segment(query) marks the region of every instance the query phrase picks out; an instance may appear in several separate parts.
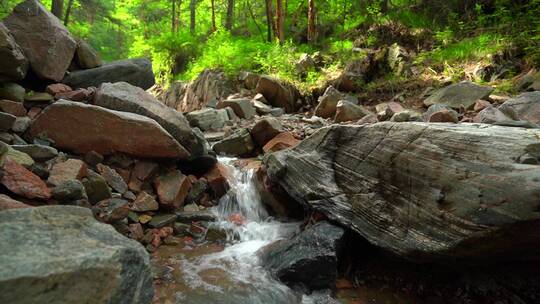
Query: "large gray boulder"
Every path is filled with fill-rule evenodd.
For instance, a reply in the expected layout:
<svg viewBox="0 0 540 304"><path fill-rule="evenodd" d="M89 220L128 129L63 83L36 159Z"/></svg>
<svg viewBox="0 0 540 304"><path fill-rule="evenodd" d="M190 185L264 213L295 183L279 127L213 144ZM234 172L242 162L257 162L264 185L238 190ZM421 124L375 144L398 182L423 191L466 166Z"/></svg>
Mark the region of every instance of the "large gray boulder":
<svg viewBox="0 0 540 304"><path fill-rule="evenodd" d="M371 125L355 126L333 126L322 129L292 149L271 154L264 159L270 179L278 183L296 200L326 214L329 218L349 227L375 245L400 256L421 261L428 259L464 259L479 262L510 259L521 260L538 260L540 256L540 215L538 211L540 207L540 166L520 164L520 157L540 158L540 130L502 127L479 124L456 124L400 123L385 122Z"/></svg>
<svg viewBox="0 0 540 304"><path fill-rule="evenodd" d="M495 90L491 87L481 86L468 81L464 81L462 82L450 85L435 92L431 96L424 100L424 105L429 107L434 104L441 104L456 109L463 107L467 109L472 107L478 99L485 99Z"/></svg>
<svg viewBox="0 0 540 304"><path fill-rule="evenodd" d="M540 124L540 91L535 91L533 92L529 92L523 93L516 97L508 100L502 104L499 108L502 112L514 119L528 121L535 124Z"/></svg>
<svg viewBox="0 0 540 304"><path fill-rule="evenodd" d="M12 13L2 21L10 31L18 45L22 48L26 57L29 61L31 69L41 78L57 81L62 80L73 58L77 44L63 24L37 0L26 0L15 7Z"/></svg>
<svg viewBox="0 0 540 304"><path fill-rule="evenodd" d="M0 212L0 290L0 303L7 303L131 303L150 303L153 296L152 278L148 253L140 244L117 233L112 226L100 223L92 216L90 209L72 206L47 206L41 207L9 210Z"/></svg>
<svg viewBox="0 0 540 304"><path fill-rule="evenodd" d="M76 71L72 72L63 79L62 82L74 88L85 88L93 86L98 88L102 83L113 82L126 82L139 87L145 90L151 88L155 83L155 79L152 68L152 64L150 60L143 58L136 59L129 59L111 62L95 68Z"/></svg>
<svg viewBox="0 0 540 304"><path fill-rule="evenodd" d="M217 110L212 108L205 108L203 109L194 111L186 114L186 118L189 122L192 127L197 127L204 131L222 128L229 119L229 117L226 109L221 109Z"/></svg>
<svg viewBox="0 0 540 304"><path fill-rule="evenodd" d="M105 83L100 86L94 98L94 104L98 106L113 110L138 114L148 117L156 121L166 130L185 148L193 154L200 154L202 150L201 144L199 143L188 122L182 113L168 107L157 101L152 95L137 87L125 82L120 82L116 83Z"/></svg>
<svg viewBox="0 0 540 304"><path fill-rule="evenodd" d="M15 41L13 37L9 32L9 31L1 21L0 24L0 58L3 58L0 61L0 82L11 81L18 81L25 78L29 64L20 47Z"/></svg>

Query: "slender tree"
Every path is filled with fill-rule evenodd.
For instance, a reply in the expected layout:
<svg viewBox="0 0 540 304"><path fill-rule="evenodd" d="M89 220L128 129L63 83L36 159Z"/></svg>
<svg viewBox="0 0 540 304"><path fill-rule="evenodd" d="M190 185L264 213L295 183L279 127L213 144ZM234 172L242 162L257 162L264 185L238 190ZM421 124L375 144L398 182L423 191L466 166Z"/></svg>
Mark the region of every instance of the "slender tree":
<svg viewBox="0 0 540 304"><path fill-rule="evenodd" d="M171 30L173 33L176 32L176 0L171 0L172 4L171 22Z"/></svg>
<svg viewBox="0 0 540 304"><path fill-rule="evenodd" d="M198 0L190 0L190 31L192 34L195 33L196 23L196 1Z"/></svg>
<svg viewBox="0 0 540 304"><path fill-rule="evenodd" d="M234 11L235 1L233 0L228 0L227 3L227 14L226 19L225 28L230 31L232 28L234 21Z"/></svg>
<svg viewBox="0 0 540 304"><path fill-rule="evenodd" d="M316 15L315 0L309 0L308 3L308 29L307 38L309 43L311 43L315 42L317 37L316 22Z"/></svg>
<svg viewBox="0 0 540 304"><path fill-rule="evenodd" d="M276 0L276 24L275 28L276 32L275 36L278 38L280 44L284 43L284 21L283 4L283 0Z"/></svg>
<svg viewBox="0 0 540 304"><path fill-rule="evenodd" d="M51 11L58 19L62 20L63 16L63 11L64 1L62 0L53 0L52 3L51 7Z"/></svg>
<svg viewBox="0 0 540 304"><path fill-rule="evenodd" d="M73 0L69 0L65 15L64 20L64 25L67 26L69 22L69 19L71 11L73 4Z"/></svg>
<svg viewBox="0 0 540 304"><path fill-rule="evenodd" d="M211 17L212 27L211 31L214 32L217 30L216 24L215 11L215 0L211 0Z"/></svg>
<svg viewBox="0 0 540 304"><path fill-rule="evenodd" d="M272 36L274 23L273 18L274 20L272 4L272 0L265 0L266 8L267 29L267 41L270 42L272 41Z"/></svg>

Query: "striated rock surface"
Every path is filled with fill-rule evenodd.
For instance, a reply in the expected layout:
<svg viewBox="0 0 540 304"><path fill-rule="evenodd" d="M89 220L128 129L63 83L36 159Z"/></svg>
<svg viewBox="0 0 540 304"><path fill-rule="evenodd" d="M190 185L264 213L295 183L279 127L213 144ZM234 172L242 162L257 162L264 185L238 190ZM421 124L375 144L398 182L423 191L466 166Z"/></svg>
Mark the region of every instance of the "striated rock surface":
<svg viewBox="0 0 540 304"><path fill-rule="evenodd" d="M48 206L42 207L9 210L0 212L0 257L0 303L102 303L137 304L150 303L153 296L152 278L148 253L141 245L120 235L109 225L102 224L94 219L89 209L71 206Z"/></svg>
<svg viewBox="0 0 540 304"><path fill-rule="evenodd" d="M78 153L84 153L94 151L103 154L110 154L114 152L120 152L140 157L171 158L186 158L190 155L179 143L157 123L153 120L140 115L110 110L100 107L74 102L61 100L46 108L34 121L28 132L31 138L35 138L41 136L45 136L53 140L58 148L71 150Z"/></svg>
<svg viewBox="0 0 540 304"><path fill-rule="evenodd" d="M3 23L0 21L0 58L3 58L0 62L0 81L18 81L25 78L29 65L28 61L19 45L15 41L13 37Z"/></svg>
<svg viewBox="0 0 540 304"><path fill-rule="evenodd" d="M436 104L442 104L457 109L463 107L467 109L473 106L478 99L485 99L492 93L494 89L490 87L482 86L466 81L454 84L453 84L439 90L434 93L424 101L424 105L429 106Z"/></svg>
<svg viewBox="0 0 540 304"><path fill-rule="evenodd" d="M386 122L361 126L335 126L322 129L293 149L271 154L264 159L270 178L281 185L293 198L324 213L330 218L354 230L373 244L400 256L416 260L454 258L485 262L498 259L539 260L540 236L537 232L540 225L540 200L540 165L518 164L519 157L536 150L540 144L540 130L511 128L478 124L457 124L396 123Z"/></svg>

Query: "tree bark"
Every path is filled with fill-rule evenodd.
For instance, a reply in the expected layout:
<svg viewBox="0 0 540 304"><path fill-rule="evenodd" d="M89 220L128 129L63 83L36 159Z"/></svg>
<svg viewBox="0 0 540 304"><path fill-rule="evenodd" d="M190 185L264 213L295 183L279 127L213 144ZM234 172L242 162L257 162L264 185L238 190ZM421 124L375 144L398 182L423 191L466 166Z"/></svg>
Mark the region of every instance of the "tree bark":
<svg viewBox="0 0 540 304"><path fill-rule="evenodd" d="M190 0L190 32L193 34L195 32L196 24L196 0Z"/></svg>
<svg viewBox="0 0 540 304"><path fill-rule="evenodd" d="M176 0L171 0L172 4L171 24L171 30L173 33L176 32Z"/></svg>
<svg viewBox="0 0 540 304"><path fill-rule="evenodd" d="M73 0L69 0L65 15L64 20L64 25L67 26L69 22L70 12L71 14L71 9L73 4Z"/></svg>
<svg viewBox="0 0 540 304"><path fill-rule="evenodd" d="M63 16L63 11L64 1L62 0L53 0L52 3L51 7L51 11L58 19L62 20Z"/></svg>
<svg viewBox="0 0 540 304"><path fill-rule="evenodd" d="M276 36L278 39L281 45L284 41L284 23L283 4L283 0L276 0L276 28L275 26L276 32Z"/></svg>
<svg viewBox="0 0 540 304"><path fill-rule="evenodd" d="M272 41L273 25L274 23L273 18L274 20L272 4L272 0L265 0L266 7L267 27L267 41L270 42Z"/></svg>
<svg viewBox="0 0 540 304"><path fill-rule="evenodd" d="M212 27L211 31L214 32L217 30L216 24L215 11L215 0L211 0L211 9Z"/></svg>
<svg viewBox="0 0 540 304"><path fill-rule="evenodd" d="M309 43L311 43L315 42L317 37L316 24L316 15L315 0L309 0L308 3L308 29L307 38Z"/></svg>
<svg viewBox="0 0 540 304"><path fill-rule="evenodd" d="M232 28L234 20L234 8L235 4L234 0L228 0L227 11L226 23L225 24L226 29L230 31Z"/></svg>

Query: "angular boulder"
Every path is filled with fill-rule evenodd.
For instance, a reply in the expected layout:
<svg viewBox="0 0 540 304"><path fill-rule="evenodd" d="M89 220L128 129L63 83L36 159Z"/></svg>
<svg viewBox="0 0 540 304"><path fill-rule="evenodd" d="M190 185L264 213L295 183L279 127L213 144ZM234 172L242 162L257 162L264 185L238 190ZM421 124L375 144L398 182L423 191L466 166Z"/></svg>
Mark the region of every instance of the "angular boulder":
<svg viewBox="0 0 540 304"><path fill-rule="evenodd" d="M248 129L239 129L231 135L218 142L214 144L212 148L217 154L242 157L240 156L248 156L254 151L255 147L253 140L250 133Z"/></svg>
<svg viewBox="0 0 540 304"><path fill-rule="evenodd" d="M529 92L523 93L516 97L508 100L502 104L499 108L502 112L514 119L519 120L523 120L528 121L535 124L540 124L540 91L535 91L533 92Z"/></svg>
<svg viewBox="0 0 540 304"><path fill-rule="evenodd" d="M57 81L62 80L73 58L77 44L63 24L37 0L26 0L15 7L12 13L3 20L4 24L10 31L18 45L23 49L25 55L29 61L31 69L41 78Z"/></svg>
<svg viewBox="0 0 540 304"><path fill-rule="evenodd" d="M261 76L258 81L256 88L256 93L261 93L270 104L276 107L282 108L288 113L294 112L300 108L296 101L300 97L300 93L298 91L294 86L287 84L282 83L279 81L274 79L267 76Z"/></svg>
<svg viewBox="0 0 540 304"><path fill-rule="evenodd" d="M150 60L143 58L139 58L137 59L129 59L111 62L95 68L76 71L72 72L63 79L62 82L74 88L99 87L102 83L113 82L126 82L134 86L140 87L145 90L151 88L155 83L155 79L152 68L152 64Z"/></svg>
<svg viewBox="0 0 540 304"><path fill-rule="evenodd" d="M141 157L156 158L186 158L190 155L180 144L155 121L146 117L135 114L110 110L100 107L74 102L61 100L46 108L34 121L28 132L31 139L43 135L53 140L57 148L71 150L78 153L84 153L94 151L103 154L108 154L119 152Z"/></svg>
<svg viewBox="0 0 540 304"><path fill-rule="evenodd" d="M233 84L223 72L206 69L192 82L188 86L177 84L176 87L176 94L173 86L168 93L164 97L166 104L182 112L189 112L202 109L206 107L215 107L218 101L233 93L231 88L233 88Z"/></svg>
<svg viewBox="0 0 540 304"><path fill-rule="evenodd" d="M75 56L77 64L80 68L85 69L90 69L102 66L103 62L97 53L87 42L83 40L79 40L76 51Z"/></svg>
<svg viewBox="0 0 540 304"><path fill-rule="evenodd" d="M51 191L43 181L36 175L24 167L8 157L3 168L3 175L0 179L0 183L12 192L23 197L31 199L38 199L45 200L50 199L52 195Z"/></svg>
<svg viewBox="0 0 540 304"><path fill-rule="evenodd" d="M434 104L442 104L450 107L456 109L463 107L467 109L472 107L478 99L487 99L494 89L491 87L481 86L468 81L465 81L450 85L435 92L431 96L424 100L424 105L429 107Z"/></svg>
<svg viewBox="0 0 540 304"><path fill-rule="evenodd" d="M15 41L13 37L3 23L0 21L0 58L3 58L0 62L0 82L13 81L18 81L25 78L29 65L28 61L19 45Z"/></svg>
<svg viewBox="0 0 540 304"><path fill-rule="evenodd" d="M101 85L94 99L94 104L101 107L113 110L132 113L148 117L154 120L160 125L188 151L195 154L200 152L202 148L185 117L181 113L166 106L158 102L152 95L137 87L125 82L120 82L116 83L105 83Z"/></svg>
<svg viewBox="0 0 540 304"><path fill-rule="evenodd" d="M175 170L159 176L155 179L154 183L159 199L160 205L166 208L171 209L176 209L184 205L185 199L189 192L191 187L191 183L187 176L183 175L180 171Z"/></svg>
<svg viewBox="0 0 540 304"><path fill-rule="evenodd" d="M221 109L223 108L230 107L238 117L246 119L251 119L256 113L255 109L251 103L249 99L227 99L218 103L217 108Z"/></svg>
<svg viewBox="0 0 540 304"><path fill-rule="evenodd" d="M148 253L140 244L117 233L112 226L100 223L94 219L89 209L71 206L46 206L42 207L9 210L0 212L0 257L0 287L3 291L0 295L0 303L97 303L142 304L151 302L153 295L152 277Z"/></svg>
<svg viewBox="0 0 540 304"><path fill-rule="evenodd" d="M337 103L334 120L336 123L343 122L359 120L360 119L367 115L372 114L372 113L362 106L353 103L346 100L341 100Z"/></svg>
<svg viewBox="0 0 540 304"><path fill-rule="evenodd" d="M270 246L263 250L262 257L262 263L265 268L269 269L271 273L281 281L289 285L306 287L310 290L333 288L337 277L338 258L342 248L345 233L345 229L333 225L325 221L317 223L303 231L291 239L279 242Z"/></svg>
<svg viewBox="0 0 540 304"><path fill-rule="evenodd" d="M482 123L491 124L507 122L512 121L512 119L506 115L500 110L499 109L492 106L488 106L482 110L473 118L473 122L478 123Z"/></svg>
<svg viewBox="0 0 540 304"><path fill-rule="evenodd" d="M229 119L229 117L226 110L224 109L217 110L212 108L206 108L194 111L187 113L185 117L189 122L192 127L199 127L202 131L206 131L214 129L218 129L222 128Z"/></svg>
<svg viewBox="0 0 540 304"><path fill-rule="evenodd" d="M274 118L264 118L256 123L251 130L251 134L255 142L258 146L262 148L269 141L283 131L283 127L281 123L278 119Z"/></svg>
<svg viewBox="0 0 540 304"><path fill-rule="evenodd" d="M337 105L340 100L346 100L353 104L357 104L358 100L353 96L340 92L333 87L329 86L324 93L318 100L319 103L315 109L315 115L324 118L332 118L335 116Z"/></svg>
<svg viewBox="0 0 540 304"><path fill-rule="evenodd" d="M354 230L373 244L397 255L418 261L450 259L462 259L481 263L496 260L538 260L540 256L540 237L537 232L540 226L539 201L540 189L540 166L517 163L520 157L535 150L539 146L540 131L536 129L511 128L478 124L456 124L398 123L385 122L371 125L355 126L335 126L322 129L293 149L271 154L264 159L271 181L277 182L296 200L324 213L331 219Z"/></svg>

